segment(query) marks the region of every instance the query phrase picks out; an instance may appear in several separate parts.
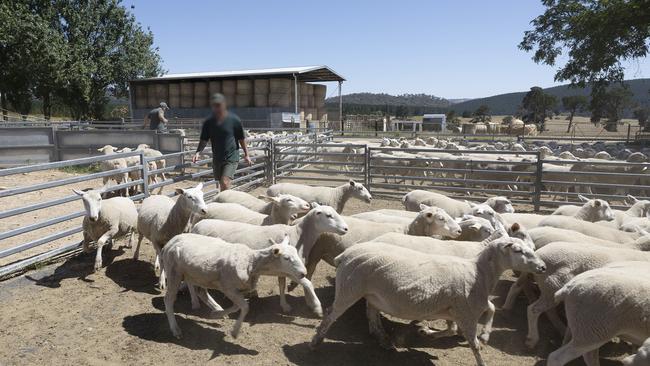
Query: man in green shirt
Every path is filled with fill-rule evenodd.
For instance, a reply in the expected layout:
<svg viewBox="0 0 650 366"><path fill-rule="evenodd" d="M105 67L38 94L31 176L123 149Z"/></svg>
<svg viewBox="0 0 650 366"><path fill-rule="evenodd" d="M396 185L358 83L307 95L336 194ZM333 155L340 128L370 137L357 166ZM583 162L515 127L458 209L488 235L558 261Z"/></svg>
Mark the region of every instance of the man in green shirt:
<svg viewBox="0 0 650 366"><path fill-rule="evenodd" d="M226 104L225 97L221 94L217 93L212 96L211 105L213 114L203 122L201 132L199 144L196 152L192 159L193 164L197 161L200 153L210 140L212 149L213 159L212 163L214 178L218 183L221 191L229 189L240 159L239 152L240 145L244 153L244 160L248 165L252 165L253 163L249 156L242 125L240 119L235 114L228 112Z"/></svg>

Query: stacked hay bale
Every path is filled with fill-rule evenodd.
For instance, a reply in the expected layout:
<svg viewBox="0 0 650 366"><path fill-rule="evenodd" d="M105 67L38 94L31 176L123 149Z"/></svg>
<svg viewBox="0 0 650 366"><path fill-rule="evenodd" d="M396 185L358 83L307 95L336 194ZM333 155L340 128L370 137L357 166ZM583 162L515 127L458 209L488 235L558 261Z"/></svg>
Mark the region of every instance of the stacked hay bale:
<svg viewBox="0 0 650 366"><path fill-rule="evenodd" d="M252 105L253 91L253 84L252 80L246 79L241 79L236 81L236 85L235 106L238 107L249 107Z"/></svg>
<svg viewBox="0 0 650 366"><path fill-rule="evenodd" d="M148 106L147 95L147 89L146 85L134 85L132 86L133 90L133 94L135 97L135 108L142 109L147 108Z"/></svg>
<svg viewBox="0 0 650 366"><path fill-rule="evenodd" d="M170 83L168 87L168 105L172 108L176 108L180 107L180 84L178 83Z"/></svg>
<svg viewBox="0 0 650 366"><path fill-rule="evenodd" d="M258 79L253 81L253 107L267 107L269 98L269 79Z"/></svg>
<svg viewBox="0 0 650 366"><path fill-rule="evenodd" d="M221 93L225 96L227 104L230 105L235 106L236 94L237 88L237 84L236 80L223 80L221 83Z"/></svg>
<svg viewBox="0 0 650 366"><path fill-rule="evenodd" d="M147 87L147 105L149 108L153 108L159 105L160 101L157 99L156 92L156 84L148 84Z"/></svg>
<svg viewBox="0 0 650 366"><path fill-rule="evenodd" d="M168 85L164 84L156 84L155 87L155 93L158 103L163 102L169 103Z"/></svg>
<svg viewBox="0 0 650 366"><path fill-rule="evenodd" d="M192 82L180 82L180 108L192 108L194 103L194 86Z"/></svg>
<svg viewBox="0 0 650 366"><path fill-rule="evenodd" d="M204 81L195 81L194 84L193 104L194 108L206 108L209 106L209 102L208 83Z"/></svg>
<svg viewBox="0 0 650 366"><path fill-rule="evenodd" d="M288 79L273 78L269 80L269 90L268 103L269 107L290 107L291 103L291 87L292 81Z"/></svg>
<svg viewBox="0 0 650 366"><path fill-rule="evenodd" d="M314 102L314 106L317 112L317 118L319 121L326 122L327 120L327 111L325 107L326 86L321 84L314 84L313 86Z"/></svg>

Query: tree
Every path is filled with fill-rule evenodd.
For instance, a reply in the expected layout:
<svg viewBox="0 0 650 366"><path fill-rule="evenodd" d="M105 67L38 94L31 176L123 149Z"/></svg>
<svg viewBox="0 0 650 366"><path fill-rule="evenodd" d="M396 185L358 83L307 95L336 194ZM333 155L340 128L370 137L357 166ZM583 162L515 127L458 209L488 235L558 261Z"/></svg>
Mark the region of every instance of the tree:
<svg viewBox="0 0 650 366"><path fill-rule="evenodd" d="M638 121L640 127L643 128L643 131L648 132L650 129L650 124L647 123L650 117L650 108L644 107L638 107L640 108L636 108L633 112L634 116Z"/></svg>
<svg viewBox="0 0 650 366"><path fill-rule="evenodd" d="M592 98L589 107L592 113L591 120L595 125L599 124L602 118L607 118L604 128L608 131L617 131L617 125L623 115L624 111L632 105L632 93L625 85L620 87L598 88L592 92Z"/></svg>
<svg viewBox="0 0 650 366"><path fill-rule="evenodd" d="M473 117L471 121L473 123L482 122L487 122L491 121L490 109L489 106L485 105L480 105L475 111L473 114Z"/></svg>
<svg viewBox="0 0 650 366"><path fill-rule="evenodd" d="M462 117L465 118L469 118L473 115L472 114L470 111L466 110L465 109L462 113Z"/></svg>
<svg viewBox="0 0 650 366"><path fill-rule="evenodd" d="M460 118L457 116L455 111L453 110L449 110L446 114L446 119L448 124L452 124L456 125L460 124Z"/></svg>
<svg viewBox="0 0 650 366"><path fill-rule="evenodd" d="M519 48L527 52L534 51L533 60L537 63L542 63L554 66L564 52L568 52L562 57L567 59L566 63L558 69L555 75L555 81L566 81L583 86L588 82L605 81L622 81L624 76L621 60L643 59L648 53L648 39L650 39L650 7L647 0L542 0L543 4L546 8L545 12L532 21L533 29L525 32Z"/></svg>
<svg viewBox="0 0 650 366"><path fill-rule="evenodd" d="M532 87L528 93L524 97L522 101L522 120L526 123L535 123L538 127L539 131L545 131L545 122L548 117L552 115L553 108L556 104L556 100L555 96L545 93L541 87Z"/></svg>
<svg viewBox="0 0 650 366"><path fill-rule="evenodd" d="M408 116L408 109L406 106L400 105L395 108L395 116L399 118L404 118Z"/></svg>
<svg viewBox="0 0 650 366"><path fill-rule="evenodd" d="M582 111L587 105L588 101L586 96L578 95L568 96L562 97L562 102L563 106L569 113L569 122L566 133L570 133L573 124L573 120L576 113Z"/></svg>

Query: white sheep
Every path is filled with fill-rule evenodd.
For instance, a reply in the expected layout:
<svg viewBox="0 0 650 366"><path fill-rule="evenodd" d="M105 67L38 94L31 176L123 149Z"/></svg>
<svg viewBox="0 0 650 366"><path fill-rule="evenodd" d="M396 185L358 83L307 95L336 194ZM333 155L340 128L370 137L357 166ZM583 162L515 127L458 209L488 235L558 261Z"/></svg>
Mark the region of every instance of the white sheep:
<svg viewBox="0 0 650 366"><path fill-rule="evenodd" d="M164 298L165 310L172 333L177 338L181 338L181 332L174 315L174 304L181 282L185 281L189 286L198 286L198 297L216 313L217 318L223 317L240 310L240 314L230 333L233 338L237 338L243 321L250 309L243 292L254 290L259 277L265 275L280 275L287 276L298 281L307 288L312 288L312 292L307 292L310 305L315 312L322 313L320 302L313 292L313 286L305 277L306 270L295 248L289 245L288 236L279 244L272 243L270 247L254 250L245 245L228 243L220 239L193 234L180 234L173 238L161 251L161 259L166 270L168 287ZM233 302L233 306L225 310L210 297L206 289L218 289Z"/></svg>
<svg viewBox="0 0 650 366"><path fill-rule="evenodd" d="M440 193L422 190L413 190L402 197L402 202L406 209L410 211L419 211L419 204L423 203L429 206L434 206L442 208L453 217L460 217L471 212L472 207L468 201L461 201L451 198ZM498 196L487 199L484 203L492 208L496 213L503 213L514 212L514 209L510 201L505 197Z"/></svg>
<svg viewBox="0 0 650 366"><path fill-rule="evenodd" d="M582 195L578 195L579 199L585 203L582 206L564 205L557 208L552 214L553 215L573 216L574 218L590 222L605 221L611 221L615 219L615 214L607 201L599 199L590 199Z"/></svg>
<svg viewBox="0 0 650 366"><path fill-rule="evenodd" d="M116 158L114 159L104 160L100 162L100 169L103 171L108 171L120 169L126 169L128 166L125 158ZM129 180L129 176L127 171L123 173L117 173L113 175L103 177L103 185L106 186L109 180L112 179L118 184L127 183ZM114 155L118 149L110 145L106 145L96 151L101 152L105 155ZM129 196L128 189L125 189L125 194L127 197Z"/></svg>
<svg viewBox="0 0 650 366"><path fill-rule="evenodd" d="M89 243L93 241L97 243L97 248L94 266L95 271L101 270L102 265L102 249L105 244L126 235L130 235L128 245L130 248L132 243L134 234L136 230L138 214L136 207L131 199L120 197L114 197L103 201L101 195L105 192L106 186L105 188L83 192L73 188L74 193L81 197L86 213L82 223L83 233L83 250L88 253L90 249Z"/></svg>
<svg viewBox="0 0 650 366"><path fill-rule="evenodd" d="M203 219L216 219L240 222L258 225L290 224L297 214L305 213L311 209L310 204L302 199L289 195L280 195L276 197L270 197L262 196L266 200L272 203L271 213L267 215L252 210L236 203L223 203L215 202L207 204L207 213L201 216L197 216L193 219L194 224Z"/></svg>
<svg viewBox="0 0 650 366"><path fill-rule="evenodd" d="M348 224L349 230L345 235L323 234L316 240L311 250L305 253L308 279L312 277L318 263L322 260L333 266L334 258L350 247L362 242L370 241L383 234L391 232L406 234L413 236L429 236L438 235L453 238L458 237L461 233L460 227L456 221L440 208L421 205L421 210L416 217L407 224L401 223L378 223L352 217L344 217Z"/></svg>
<svg viewBox="0 0 650 366"><path fill-rule="evenodd" d="M527 310L528 324L528 334L526 340L526 345L531 348L535 346L539 340L538 322L539 316L555 307L554 296L555 292L577 275L592 269L596 269L617 261L650 261L650 253L627 249L614 248L584 243L580 246L570 242L554 242L543 247L536 252L547 265L547 272L543 274L533 274L534 278L540 290L540 296L536 301L529 305Z"/></svg>
<svg viewBox="0 0 650 366"><path fill-rule="evenodd" d="M124 158L126 162L128 167L139 165L140 163L140 158L138 155ZM136 181L142 178L141 172L140 168L129 172L128 174L131 181ZM148 174L148 184L154 184L158 182L156 174ZM157 169L157 165L155 161L148 161L147 166L149 171L153 171ZM125 147L117 152L123 153L132 152L133 150L127 147ZM133 187L133 193L137 193L137 185ZM161 186L158 192L158 194L162 193L163 187Z"/></svg>
<svg viewBox="0 0 650 366"><path fill-rule="evenodd" d="M528 230L528 233L538 249L550 243L559 241L572 242L578 244L586 243L610 247L633 249L643 251L650 251L650 234L645 233L637 239L619 242L606 240L590 236L584 234L573 230L545 226L535 228Z"/></svg>
<svg viewBox="0 0 650 366"><path fill-rule="evenodd" d="M150 158L156 158L164 156L160 151L150 148L150 146L146 144L141 144L137 146L136 151L143 151L145 157ZM166 168L166 159L158 159L155 160L157 168L160 169ZM165 173L160 173L160 176L164 182L166 179Z"/></svg>
<svg viewBox="0 0 650 366"><path fill-rule="evenodd" d="M260 199L248 193L235 190L226 190L221 192L220 192L214 197L213 202L226 203L236 203L259 213L270 214L274 204L271 202Z"/></svg>
<svg viewBox="0 0 650 366"><path fill-rule="evenodd" d="M617 262L602 268L595 269L579 274L555 293L555 303L563 302L567 319L567 332L565 338L569 341L548 356L547 366L562 366L572 360L582 356L586 364L592 366L599 366L599 348L613 338L618 337L639 345L650 336L650 265L646 262ZM648 357L641 352L639 359Z"/></svg>
<svg viewBox="0 0 650 366"><path fill-rule="evenodd" d="M462 231L461 235L455 238L457 241L481 241L486 239L494 233L495 229L488 219L470 215L465 215L461 218L456 219Z"/></svg>
<svg viewBox="0 0 650 366"><path fill-rule="evenodd" d="M171 198L164 195L153 195L144 199L138 212L138 217L137 226L139 234L138 241L134 253L134 260L138 259L140 246L144 236L150 240L156 252L156 268L159 264L159 255L161 250L170 239L179 234L185 231L190 221L192 214L198 214L202 215L207 213L207 207L204 201L202 189L203 184L199 183L196 187L184 189L178 188L176 190L178 197L175 202ZM161 267L160 284L161 288L165 287L164 267Z"/></svg>
<svg viewBox="0 0 650 366"><path fill-rule="evenodd" d="M301 255L305 258L320 235L324 233L335 233L344 236L348 231L348 226L344 220L332 207L319 205L314 203L314 208L301 218L295 221L293 225L280 225L260 226L237 222L212 219L201 220L192 229L192 233L219 238L229 242L245 244L254 249L259 249L267 247L269 238L276 241L281 241L287 234L291 243L295 245ZM291 311L291 306L287 303L285 295L286 281L285 277L278 277L280 302L283 311L287 312Z"/></svg>
<svg viewBox="0 0 650 366"><path fill-rule="evenodd" d="M349 182L335 188L325 187L316 187L299 184L289 183L281 183L275 184L267 189L267 196L276 196L280 194L290 194L301 198L309 202L316 202L322 205L334 207L338 214L342 212L347 201L351 198L358 198L370 204L372 197L366 188L360 183L350 180Z"/></svg>
<svg viewBox="0 0 650 366"><path fill-rule="evenodd" d="M378 337L382 346L387 347L392 346L388 335L381 325L380 312L384 312L401 319L414 320L444 319L456 322L470 346L479 365L485 365L479 350L480 346L477 336L478 320L484 312L488 311L488 319L479 337L484 342L488 341L495 309L489 300L489 296L503 271L510 269L538 272L545 271L544 263L528 248L517 239L504 237L497 239L488 244L478 257L470 260L448 256L428 255L387 244L375 242L356 245L337 257L337 275L335 299L330 311L322 320L310 344L312 349L321 343L330 327L346 310L363 297L367 302L367 313L371 333Z"/></svg>
<svg viewBox="0 0 650 366"><path fill-rule="evenodd" d="M619 242L630 241L636 239L642 235L640 232L625 232L595 223L581 220L566 216L552 215L540 221L538 226L547 226L576 231L592 237L615 242Z"/></svg>

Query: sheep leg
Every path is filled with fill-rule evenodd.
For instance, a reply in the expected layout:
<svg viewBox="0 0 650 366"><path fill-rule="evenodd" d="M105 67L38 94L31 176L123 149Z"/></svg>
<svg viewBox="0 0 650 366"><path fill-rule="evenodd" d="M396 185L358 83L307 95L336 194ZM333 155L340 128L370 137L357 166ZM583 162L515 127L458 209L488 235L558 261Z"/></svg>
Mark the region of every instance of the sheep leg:
<svg viewBox="0 0 650 366"><path fill-rule="evenodd" d="M286 313L291 311L292 307L287 303L285 294L286 286L286 277L278 277L279 294L280 300L280 304L282 311Z"/></svg>
<svg viewBox="0 0 650 366"><path fill-rule="evenodd" d="M344 312L358 301L363 296L350 295L346 295L344 300L338 290L333 304L319 325L316 330L316 332L309 345L310 349L314 349L323 342L326 334L331 326Z"/></svg>
<svg viewBox="0 0 650 366"><path fill-rule="evenodd" d="M484 344L488 343L490 335L492 328L495 312L495 307L492 302L488 300L487 305L488 307L486 311L487 313L487 320L479 337L480 341Z"/></svg>
<svg viewBox="0 0 650 366"><path fill-rule="evenodd" d="M525 285L528 281L528 276L526 273L522 273L518 278L511 286L508 293L505 301L501 308L501 309L506 310L512 310L517 297L522 290Z"/></svg>
<svg viewBox="0 0 650 366"><path fill-rule="evenodd" d="M127 183L129 182L128 173L123 173L121 178L121 182ZM129 197L129 189L128 187L124 189L125 197Z"/></svg>
<svg viewBox="0 0 650 366"><path fill-rule="evenodd" d="M91 251L90 244L93 240L92 239L84 229L83 236L82 247L84 252L87 253L88 253Z"/></svg>
<svg viewBox="0 0 650 366"><path fill-rule="evenodd" d="M526 346L530 348L534 348L539 341L538 321L541 314L555 306L553 298L549 298L544 291L538 300L528 306L527 310L528 330L528 334L526 340Z"/></svg>
<svg viewBox="0 0 650 366"><path fill-rule="evenodd" d="M319 252L318 247L315 247L310 250L305 264L306 270L307 268L306 278L310 280L312 278L316 268L321 259ZM298 285L295 281L291 281L288 288L289 292L293 291Z"/></svg>
<svg viewBox="0 0 650 366"><path fill-rule="evenodd" d="M132 243L135 235L135 231L133 230L130 231L130 232L128 244L127 243L126 248L132 248Z"/></svg>
<svg viewBox="0 0 650 366"><path fill-rule="evenodd" d="M174 305L178 291L180 285L182 280L182 277L172 270L169 274L170 280L164 297L165 311L171 331L174 336L179 339L182 337L182 332L176 321L174 311Z"/></svg>
<svg viewBox="0 0 650 366"><path fill-rule="evenodd" d="M420 335L434 338L435 339L457 335L458 328L455 322L448 320L446 321L447 327L445 330L439 331L432 330L432 329L425 325L421 325L419 320L410 323L419 327L417 331Z"/></svg>
<svg viewBox="0 0 650 366"><path fill-rule="evenodd" d="M366 313L368 321L369 327L369 333L375 337L376 337L381 347L387 349L394 349L395 347L391 341L390 336L386 332L382 325L380 312L375 307L368 303L367 304L366 309Z"/></svg>
<svg viewBox="0 0 650 366"><path fill-rule="evenodd" d="M243 321L247 314L249 310L249 305L244 297L239 291L235 290L224 290L224 294L232 301L234 306L235 306L240 310L240 314L238 318L231 331L231 335L233 338L237 338L241 328Z"/></svg>
<svg viewBox="0 0 650 366"><path fill-rule="evenodd" d="M579 347L575 345L573 339L572 341L553 352L548 356L547 366L562 366L571 361L593 350L593 347L585 346ZM598 363L587 363L588 366L594 366L598 365ZM597 349L603 344L598 344L596 348Z"/></svg>
<svg viewBox="0 0 650 366"><path fill-rule="evenodd" d="M545 314L551 323L556 329L560 334L564 334L567 328L566 326L560 318L555 308L552 308L545 312Z"/></svg>
<svg viewBox="0 0 650 366"><path fill-rule="evenodd" d="M189 292L191 300L191 309L196 310L200 309L200 304L199 299L197 295L197 291L195 286L191 284L187 283L188 292Z"/></svg>
<svg viewBox="0 0 650 366"><path fill-rule="evenodd" d="M144 237L142 233L138 233L138 239L134 252L133 260L138 260L141 243Z"/></svg>
<svg viewBox="0 0 650 366"><path fill-rule="evenodd" d="M315 293L313 285L307 278L302 278L297 282L304 287L303 288L305 299L307 304L318 317L322 317L323 313L322 308L320 301Z"/></svg>
<svg viewBox="0 0 650 366"><path fill-rule="evenodd" d="M102 266L102 249L104 245L105 245L107 241L111 240L112 236L118 232L118 228L111 227L111 229L105 233L98 239L97 244L97 248L94 266L94 270L97 271L101 270Z"/></svg>
<svg viewBox="0 0 650 366"><path fill-rule="evenodd" d="M211 297L211 296L207 290L207 289L203 288L199 288L197 292L197 294L200 300L204 302L213 312L217 312L225 310Z"/></svg>
<svg viewBox="0 0 650 366"><path fill-rule="evenodd" d="M470 320L466 319L466 320L457 321L458 325L466 340L467 340L476 360L478 366L486 366L485 362L484 362L480 353L480 343L477 337L477 327L478 321ZM470 313L464 312L463 316L467 317ZM463 319L461 318L455 318L458 319Z"/></svg>

